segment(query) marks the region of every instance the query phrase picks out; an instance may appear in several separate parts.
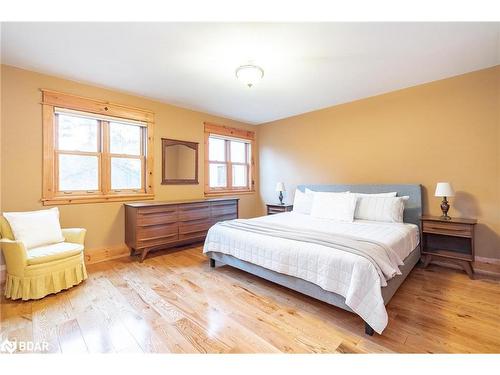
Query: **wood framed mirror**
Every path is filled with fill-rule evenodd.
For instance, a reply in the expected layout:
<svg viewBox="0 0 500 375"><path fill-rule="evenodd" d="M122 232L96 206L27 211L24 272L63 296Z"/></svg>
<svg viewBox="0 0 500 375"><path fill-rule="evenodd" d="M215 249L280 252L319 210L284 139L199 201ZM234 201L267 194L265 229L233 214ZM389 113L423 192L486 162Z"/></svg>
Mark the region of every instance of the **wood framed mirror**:
<svg viewBox="0 0 500 375"><path fill-rule="evenodd" d="M198 148L199 144L196 142L183 141L179 140L162 138L162 184L167 185L198 184Z"/></svg>

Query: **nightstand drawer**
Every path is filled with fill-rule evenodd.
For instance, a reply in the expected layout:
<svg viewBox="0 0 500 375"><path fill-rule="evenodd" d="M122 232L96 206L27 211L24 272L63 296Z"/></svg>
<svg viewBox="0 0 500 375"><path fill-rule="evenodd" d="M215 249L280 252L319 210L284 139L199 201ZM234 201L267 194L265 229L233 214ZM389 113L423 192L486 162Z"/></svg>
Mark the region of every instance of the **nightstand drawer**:
<svg viewBox="0 0 500 375"><path fill-rule="evenodd" d="M269 215L287 212L289 212L293 210L293 205L287 204L282 204L284 205L278 204L267 204L267 214Z"/></svg>
<svg viewBox="0 0 500 375"><path fill-rule="evenodd" d="M447 235L463 237L472 237L472 230L471 226L466 224L452 223L443 223L432 221L423 221L423 233L431 233Z"/></svg>

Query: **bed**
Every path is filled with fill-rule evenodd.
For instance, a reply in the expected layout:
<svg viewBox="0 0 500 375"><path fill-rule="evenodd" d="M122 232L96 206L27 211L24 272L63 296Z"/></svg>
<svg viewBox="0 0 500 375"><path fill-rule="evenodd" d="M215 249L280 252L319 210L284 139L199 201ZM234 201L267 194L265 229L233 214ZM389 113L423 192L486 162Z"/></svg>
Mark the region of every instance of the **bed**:
<svg viewBox="0 0 500 375"><path fill-rule="evenodd" d="M419 227L422 210L421 185L299 185L298 189L304 192L306 188L319 192L383 193L396 191L399 196L409 196L405 204L403 223L388 223L360 220L356 220L352 223L336 222L291 212L240 221L230 224L213 226L208 232L203 251L210 259L210 266L227 265L237 268L322 301L359 315L365 322L365 333L372 336L374 332L381 334L389 322L385 307L420 258ZM386 278L381 277L381 271L375 263L353 251L348 253L340 246L325 246L324 242L297 240L294 232L284 236L267 235L265 231L268 227L270 234L276 227L297 228L297 233L317 234L326 233L339 234L346 237L353 236L358 239L363 238L391 249L391 255L399 260L398 273ZM254 228L263 228L264 231L253 231ZM246 224L250 229L244 230Z"/></svg>

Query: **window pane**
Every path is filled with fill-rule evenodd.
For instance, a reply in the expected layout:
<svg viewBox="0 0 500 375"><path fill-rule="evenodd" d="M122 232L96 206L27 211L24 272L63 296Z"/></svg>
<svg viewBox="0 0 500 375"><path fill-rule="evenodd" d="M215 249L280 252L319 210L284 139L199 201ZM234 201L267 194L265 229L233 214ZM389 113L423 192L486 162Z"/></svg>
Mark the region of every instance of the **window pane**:
<svg viewBox="0 0 500 375"><path fill-rule="evenodd" d="M230 141L231 153L231 161L234 162L242 163L246 163L246 150L245 143L243 142L234 141Z"/></svg>
<svg viewBox="0 0 500 375"><path fill-rule="evenodd" d="M79 151L98 152L98 128L99 122L96 120L82 117L59 114L58 117L58 150L75 151Z"/></svg>
<svg viewBox="0 0 500 375"><path fill-rule="evenodd" d="M110 124L110 152L116 154L140 155L141 151L141 127L136 125L125 124L112 122Z"/></svg>
<svg viewBox="0 0 500 375"><path fill-rule="evenodd" d="M209 137L209 160L212 161L225 161L225 140L217 138Z"/></svg>
<svg viewBox="0 0 500 375"><path fill-rule="evenodd" d="M245 165L233 165L232 168L232 186L235 187L246 187L248 186L247 181L247 166Z"/></svg>
<svg viewBox="0 0 500 375"><path fill-rule="evenodd" d="M111 189L141 189L141 159L117 158L111 158Z"/></svg>
<svg viewBox="0 0 500 375"><path fill-rule="evenodd" d="M65 191L82 190L87 191L91 190L93 191L98 190L98 156L89 156L73 155L59 154L59 191Z"/></svg>
<svg viewBox="0 0 500 375"><path fill-rule="evenodd" d="M227 172L227 168L225 164L213 164L211 163L209 167L209 171L210 179L209 177L210 187L226 187L227 185L227 178L226 180Z"/></svg>

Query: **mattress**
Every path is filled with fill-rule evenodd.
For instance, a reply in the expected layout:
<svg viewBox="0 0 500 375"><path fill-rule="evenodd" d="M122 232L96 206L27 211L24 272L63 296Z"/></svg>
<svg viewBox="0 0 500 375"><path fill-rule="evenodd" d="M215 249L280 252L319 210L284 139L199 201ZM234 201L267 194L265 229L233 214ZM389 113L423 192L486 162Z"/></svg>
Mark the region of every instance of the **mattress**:
<svg viewBox="0 0 500 375"><path fill-rule="evenodd" d="M381 242L392 248L403 261L410 253L419 243L419 231L417 225L405 223L391 223L362 220L356 220L352 223L335 221L313 217L309 215L291 212L278 214L249 219L249 221L256 221L271 224L276 223L306 229L322 231L329 233L351 235Z"/></svg>
<svg viewBox="0 0 500 375"><path fill-rule="evenodd" d="M217 252L233 256L239 259L280 273L299 278L313 283L328 291L344 296L346 305L363 318L376 332L381 333L386 326L388 320L382 295L380 278L374 266L364 257L333 248L311 243L267 236L217 225L209 230L204 247L204 253ZM415 224L374 222L368 221L356 221L352 223L337 222L326 219L320 219L305 215L291 212L255 218L249 220L272 226L274 223L330 233L351 235L381 242L390 247L403 259L418 245L419 239L418 228Z"/></svg>

